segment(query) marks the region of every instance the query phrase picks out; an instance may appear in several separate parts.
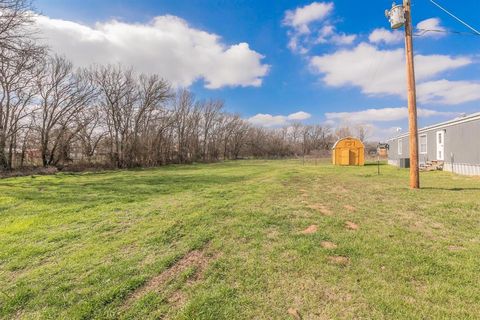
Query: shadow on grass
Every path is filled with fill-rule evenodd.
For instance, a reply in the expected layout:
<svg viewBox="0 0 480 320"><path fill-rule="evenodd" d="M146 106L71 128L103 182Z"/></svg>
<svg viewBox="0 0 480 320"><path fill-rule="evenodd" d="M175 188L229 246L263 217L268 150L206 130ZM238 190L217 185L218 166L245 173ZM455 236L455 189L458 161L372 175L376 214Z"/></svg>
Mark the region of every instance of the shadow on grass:
<svg viewBox="0 0 480 320"><path fill-rule="evenodd" d="M364 167L365 166L378 166L379 165L376 162L368 162L370 163L365 163ZM388 164L384 162L380 162L379 166L380 165L381 166L387 166Z"/></svg>
<svg viewBox="0 0 480 320"><path fill-rule="evenodd" d="M457 187L453 188L435 187L423 187L420 189L429 190L433 190L452 191L456 192L463 191L480 191L480 188L475 187L469 188L471 187Z"/></svg>
<svg viewBox="0 0 480 320"><path fill-rule="evenodd" d="M111 175L96 176L95 179L80 175L53 176L44 178L25 180L20 183L8 186L9 196L16 197L19 201L32 200L50 204L54 206L72 203L90 203L94 205L102 203L126 203L145 200L158 195L172 195L187 191L201 192L216 186L223 186L227 189L229 184L237 184L245 180L249 176L231 176L210 174L206 175L201 174L186 175L164 174L160 171L152 172L152 176L137 175L130 171L128 172L111 173ZM149 173L147 170L142 173Z"/></svg>

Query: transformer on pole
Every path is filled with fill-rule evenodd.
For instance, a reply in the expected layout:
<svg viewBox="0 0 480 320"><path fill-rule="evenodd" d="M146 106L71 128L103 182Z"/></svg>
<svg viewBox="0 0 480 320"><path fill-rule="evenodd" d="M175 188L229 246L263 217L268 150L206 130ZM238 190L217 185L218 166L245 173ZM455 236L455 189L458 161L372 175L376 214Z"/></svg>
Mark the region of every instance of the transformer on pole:
<svg viewBox="0 0 480 320"><path fill-rule="evenodd" d="M405 14L404 10L403 5L396 5L395 2L392 4L392 8L390 11L388 10L385 11L385 15L388 19L391 25L392 30L393 29L398 29L404 26L405 24Z"/></svg>

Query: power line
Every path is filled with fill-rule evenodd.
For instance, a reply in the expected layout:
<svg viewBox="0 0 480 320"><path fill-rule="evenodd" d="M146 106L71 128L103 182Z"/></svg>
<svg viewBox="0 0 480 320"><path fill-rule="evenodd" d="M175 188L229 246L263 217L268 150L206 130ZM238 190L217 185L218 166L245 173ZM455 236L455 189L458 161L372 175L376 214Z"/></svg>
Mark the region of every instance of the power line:
<svg viewBox="0 0 480 320"><path fill-rule="evenodd" d="M479 33L469 32L464 32L451 30L439 29L428 29L416 28L416 31L420 31L414 36L422 36L427 33L430 32L443 33L460 35L469 36L480 36L480 34Z"/></svg>
<svg viewBox="0 0 480 320"><path fill-rule="evenodd" d="M467 27L473 31L478 35L480 35L480 32L462 20L446 9L441 6L433 0L430 0L431 4L432 3L452 17Z"/></svg>

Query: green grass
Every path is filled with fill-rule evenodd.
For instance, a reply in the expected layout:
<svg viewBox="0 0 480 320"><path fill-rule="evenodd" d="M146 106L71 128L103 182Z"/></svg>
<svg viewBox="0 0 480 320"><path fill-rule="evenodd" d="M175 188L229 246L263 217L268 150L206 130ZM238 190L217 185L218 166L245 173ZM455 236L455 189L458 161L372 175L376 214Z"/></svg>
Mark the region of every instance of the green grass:
<svg viewBox="0 0 480 320"><path fill-rule="evenodd" d="M415 191L408 190L408 171L382 165L382 175L376 176L376 166L339 168L326 164L317 165L295 161L240 161L208 165L174 166L148 170L29 177L0 180L0 318L45 319L291 319L287 309L297 309L304 319L346 319L357 318L380 319L476 319L480 313L480 179L455 176L448 173L432 172L422 174L423 190ZM336 264L328 258L337 256L348 257L348 264ZM300 232L312 224L318 226L317 233L305 235ZM319 244L323 241L335 242L337 249L325 249ZM360 228L355 231L345 229L345 221L355 222ZM325 215L314 209L320 205L330 210L332 215Z"/></svg>

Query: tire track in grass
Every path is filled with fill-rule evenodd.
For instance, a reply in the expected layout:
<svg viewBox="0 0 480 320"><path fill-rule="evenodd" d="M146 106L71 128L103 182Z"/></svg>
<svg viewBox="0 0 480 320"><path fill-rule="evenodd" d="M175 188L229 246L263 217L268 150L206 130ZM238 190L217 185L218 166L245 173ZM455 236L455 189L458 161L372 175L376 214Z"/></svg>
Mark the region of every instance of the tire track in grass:
<svg viewBox="0 0 480 320"><path fill-rule="evenodd" d="M151 292L159 293L172 281L188 270L192 268L196 270L187 283L188 285L192 285L197 281L201 280L204 273L212 261L218 258L218 255L209 255L206 253L208 245L200 249L192 250L185 255L173 264L167 269L152 278L145 284L130 294L125 300L120 309L122 312L126 312L138 301ZM177 306L181 305L186 300L180 288L168 294L167 299L168 301Z"/></svg>

